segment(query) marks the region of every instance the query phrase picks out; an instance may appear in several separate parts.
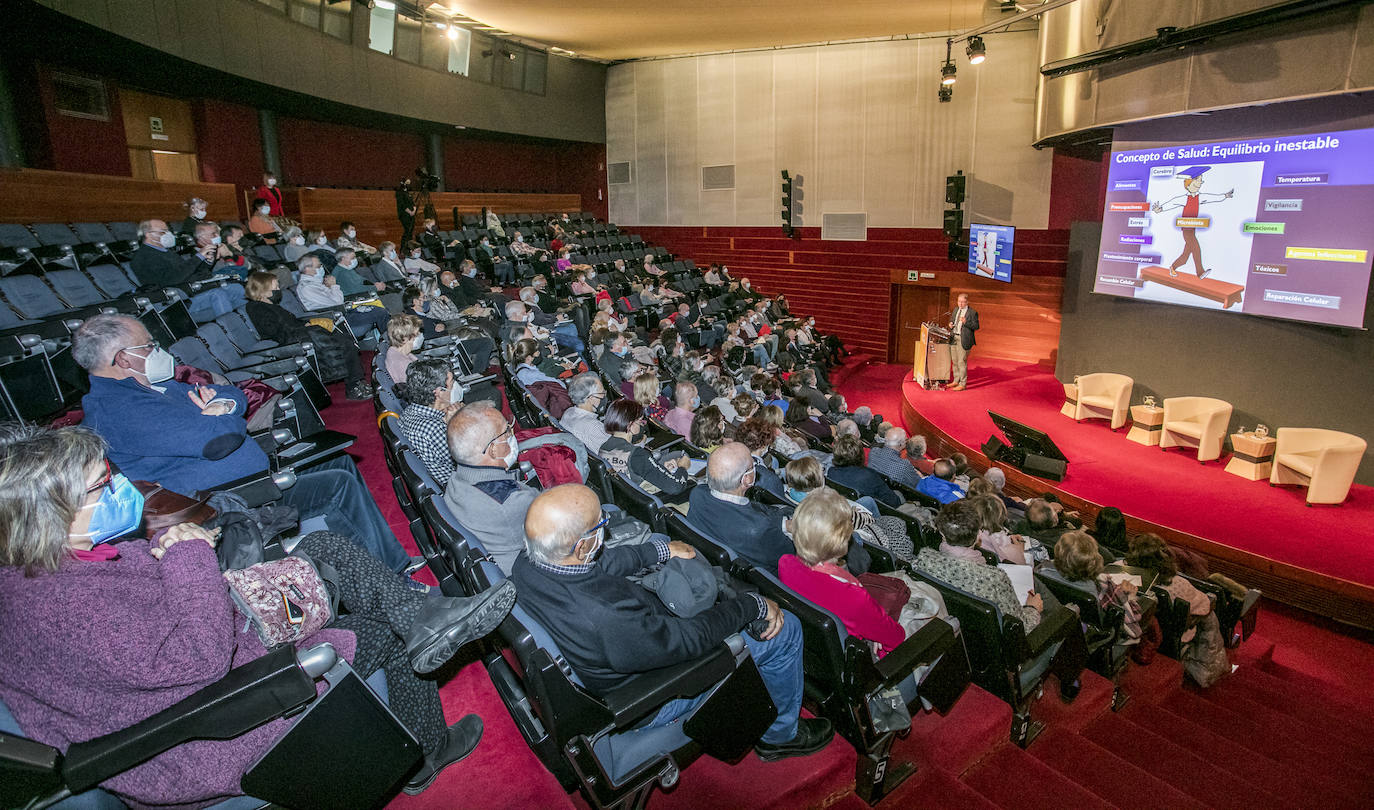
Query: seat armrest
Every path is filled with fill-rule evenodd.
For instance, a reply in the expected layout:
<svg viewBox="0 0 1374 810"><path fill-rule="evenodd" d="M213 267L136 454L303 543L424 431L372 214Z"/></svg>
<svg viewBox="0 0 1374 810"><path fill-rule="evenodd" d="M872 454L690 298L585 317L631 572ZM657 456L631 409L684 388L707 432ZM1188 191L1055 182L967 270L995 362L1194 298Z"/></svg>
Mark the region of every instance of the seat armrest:
<svg viewBox="0 0 1374 810"><path fill-rule="evenodd" d="M191 740L233 738L303 705L316 697L314 681L297 663L295 648L285 646L270 652L261 658L231 670L224 677L160 712L134 725L89 741L73 744L68 750L62 768L65 782L72 793L80 793L161 753Z"/></svg>
<svg viewBox="0 0 1374 810"><path fill-rule="evenodd" d="M932 619L885 656L873 662L872 669L882 680L862 684L865 692L871 692L877 689L889 688L895 686L911 674L917 667L931 663L956 645L957 638L950 624L940 619Z"/></svg>
<svg viewBox="0 0 1374 810"><path fill-rule="evenodd" d="M665 703L672 699L692 697L702 693L731 674L736 666L735 657L728 644L723 643L701 658L641 674L603 697L605 704L611 712L617 728L627 728L652 715Z"/></svg>
<svg viewBox="0 0 1374 810"><path fill-rule="evenodd" d="M1004 621L1004 628L1014 624L1024 640L1024 646L1012 647L1024 650L1023 660L1038 655L1054 643L1062 639L1079 621L1079 615L1063 605L1042 615L1040 623L1029 633L1025 633L1019 619L1014 622Z"/></svg>

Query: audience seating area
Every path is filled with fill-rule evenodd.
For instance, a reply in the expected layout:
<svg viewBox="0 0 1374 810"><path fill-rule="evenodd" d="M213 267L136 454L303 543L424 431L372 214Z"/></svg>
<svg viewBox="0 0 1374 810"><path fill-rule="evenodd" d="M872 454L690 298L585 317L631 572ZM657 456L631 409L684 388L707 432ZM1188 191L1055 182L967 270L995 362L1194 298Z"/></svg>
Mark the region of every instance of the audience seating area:
<svg viewBox="0 0 1374 810"><path fill-rule="evenodd" d="M1256 606L1211 581L1188 580L1211 601L1237 672L1206 691L1184 681L1190 607L1159 585L1146 593L1159 623L1158 657L1146 665L1130 660L1124 611L1100 605L1095 591L1042 566L1036 579L1057 601L1031 633L993 601L923 572L886 545L864 541L873 573L900 572L941 594L950 619L933 618L880 659L833 611L803 596L692 519L688 490L672 496L580 449L578 472L603 500L698 553L796 616L804 631L805 711L830 720L841 739L801 763L762 763L749 751L776 713L748 648L737 634L700 659L643 675L607 695L588 689L547 628L519 603L467 666L444 674L447 705L482 714L492 734L483 779L457 765L445 772L426 799L397 799L396 805L511 807L549 783L541 806L574 806L571 792L593 807L808 806L1050 807L1369 806L1365 768L1374 763L1370 716L1350 709L1364 702L1281 664L1256 628ZM71 358L71 337L84 319L104 311L136 316L178 361L230 381L260 380L280 394L275 417L252 434L273 461L271 470L233 487L251 503L271 502L299 471L351 448L375 498L447 596L477 595L506 578L481 540L453 511L400 424L404 405L386 367L386 335L353 334L343 311L306 311L292 293L296 282L277 245L258 245L251 255L281 280L283 305L301 318L325 317L367 354L373 378L372 404L343 401L309 343L282 345L263 339L240 310L198 324L188 310L189 297L226 278L163 289L141 288L128 265L139 235L128 221L0 225L0 395L6 421L76 423L87 377ZM296 727L243 781L248 806L373 807L415 760L415 740L356 675L324 653L293 658L281 650L140 725L64 752L8 735L0 753L6 800L86 789L185 740L236 733L309 705ZM656 360L664 395L676 384L661 305L641 299L644 257L651 255L663 281L724 327L762 304L774 335L799 327L805 318L733 278L713 286L699 267L590 216L500 213L500 231L455 207L439 239L474 257L484 272L525 282L541 274L587 350L578 360L600 374L609 402L623 398L619 382L600 361L610 343L594 343L595 295L574 296L550 254L516 255L508 240L519 229L540 252L549 249L548 226L561 222L575 241L571 264L593 266L633 342ZM822 340L791 365L755 364L749 350L716 349L694 332L686 347L722 369L721 385L763 399L754 375L790 378L783 404L800 395L792 367L817 367L835 395L856 370ZM422 356L446 361L461 381L493 379L517 431L543 430L581 447L540 397L506 361L497 369L475 367L459 339L426 339ZM1309 482L1309 501L1324 502L1353 475L1341 437L1280 431L1273 483ZM1199 447L1199 461L1216 457L1231 406L1198 397L1165 400L1165 443ZM879 502L877 515L895 520L917 552L943 546L928 518L941 507L935 497L878 473L909 509ZM767 452L760 463L778 470L800 455L832 462L835 423L854 418L848 407L812 415L826 435L801 435L798 453ZM1080 380L1079 404L1120 427L1130 379ZM908 731L877 723L871 701L907 682L918 685ZM646 443L704 462L710 453L650 418ZM667 700L706 693L710 696L684 723L644 726ZM1077 655L1081 682L1061 683L1048 667L1055 654ZM882 440L882 416L861 428L866 452ZM759 503L786 503L758 484L748 496ZM866 494L829 479L828 485L853 500ZM537 471L521 465L523 483L539 488ZM495 246L490 261L475 253L483 237ZM331 687L312 701L319 677Z"/></svg>

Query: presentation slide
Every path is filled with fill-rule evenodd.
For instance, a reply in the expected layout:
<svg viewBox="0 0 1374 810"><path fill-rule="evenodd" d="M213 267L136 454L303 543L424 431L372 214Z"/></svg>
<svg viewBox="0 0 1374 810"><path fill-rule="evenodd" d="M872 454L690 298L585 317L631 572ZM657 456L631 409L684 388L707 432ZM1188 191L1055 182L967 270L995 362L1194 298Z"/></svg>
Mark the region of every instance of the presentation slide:
<svg viewBox="0 0 1374 810"><path fill-rule="evenodd" d="M975 223L970 225L968 273L1005 282L1012 281L1012 265L1015 229L1011 226L988 225Z"/></svg>
<svg viewBox="0 0 1374 810"><path fill-rule="evenodd" d="M1374 210L1374 129L1224 142L1182 143L1138 150L1112 151L1094 292L1147 300L1349 327L1362 327L1369 282L1374 231L1369 225Z"/></svg>

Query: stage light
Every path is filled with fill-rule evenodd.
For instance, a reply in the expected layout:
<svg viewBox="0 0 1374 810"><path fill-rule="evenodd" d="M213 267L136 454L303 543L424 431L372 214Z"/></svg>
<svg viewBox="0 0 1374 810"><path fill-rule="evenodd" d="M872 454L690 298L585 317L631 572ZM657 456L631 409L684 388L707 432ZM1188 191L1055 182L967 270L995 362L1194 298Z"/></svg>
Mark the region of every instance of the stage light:
<svg viewBox="0 0 1374 810"><path fill-rule="evenodd" d="M956 82L957 76L957 67L952 61L946 60L941 69L941 84L945 86L951 86Z"/></svg>
<svg viewBox="0 0 1374 810"><path fill-rule="evenodd" d="M986 58L986 47L982 37L976 35L969 37L966 52L970 64L977 65L984 62Z"/></svg>
<svg viewBox="0 0 1374 810"><path fill-rule="evenodd" d="M447 37L451 40L457 40L459 36L459 30L455 27L449 27L447 30Z"/></svg>
<svg viewBox="0 0 1374 810"><path fill-rule="evenodd" d="M941 85L939 88L939 102L944 103L952 101L953 91L953 86Z"/></svg>

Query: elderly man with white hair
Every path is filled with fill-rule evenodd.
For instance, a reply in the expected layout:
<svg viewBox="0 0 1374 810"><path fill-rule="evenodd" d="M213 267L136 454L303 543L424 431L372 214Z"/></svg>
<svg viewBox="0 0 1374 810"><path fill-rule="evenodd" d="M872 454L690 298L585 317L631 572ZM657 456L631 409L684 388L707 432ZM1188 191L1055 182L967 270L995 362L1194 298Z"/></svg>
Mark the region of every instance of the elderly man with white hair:
<svg viewBox="0 0 1374 810"><path fill-rule="evenodd" d="M803 684L801 623L773 602L755 594L738 594L690 617L678 617L650 592L625 577L646 567L678 558L694 558L697 552L687 544L661 541L605 549L606 519L595 493L583 485L565 484L540 494L529 508L524 524L527 553L516 561L512 576L519 592L518 603L550 632L582 683L595 694L607 694L637 675L701 657L732 635L757 622L763 628L743 635L778 714L754 749L765 762L814 753L829 744L834 732L829 720L799 717ZM648 720L647 727L665 726L688 715L705 701L701 695L671 699Z"/></svg>
<svg viewBox="0 0 1374 810"><path fill-rule="evenodd" d="M519 290L519 298L528 313L533 315L527 321L532 325L548 329L551 333L556 343L580 354L585 349L585 345L578 335L576 326L563 315L551 315L544 312L538 304L538 289L527 285Z"/></svg>
<svg viewBox="0 0 1374 810"><path fill-rule="evenodd" d="M707 473L708 487L695 486L689 497L688 521L710 536L717 538L758 567L776 575L779 558L794 551L792 542L785 530L791 511L790 507L764 505L749 499L746 494L756 481L757 475L754 458L745 443L729 442L714 450L708 458Z"/></svg>
<svg viewBox="0 0 1374 810"><path fill-rule="evenodd" d="M565 411L560 420L562 427L583 442L590 453L599 453L602 446L610 437L598 415L606 401L606 392L603 384L596 372L585 372L574 377L567 386L568 394L574 406Z"/></svg>
<svg viewBox="0 0 1374 810"><path fill-rule="evenodd" d="M918 486L922 477L912 464L901 455L906 443L907 435L903 428L893 426L886 431L883 438L883 445L869 451L867 466L892 481L914 489Z"/></svg>

